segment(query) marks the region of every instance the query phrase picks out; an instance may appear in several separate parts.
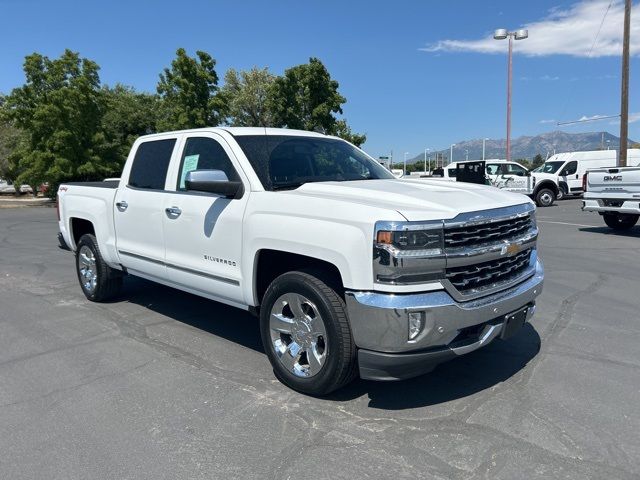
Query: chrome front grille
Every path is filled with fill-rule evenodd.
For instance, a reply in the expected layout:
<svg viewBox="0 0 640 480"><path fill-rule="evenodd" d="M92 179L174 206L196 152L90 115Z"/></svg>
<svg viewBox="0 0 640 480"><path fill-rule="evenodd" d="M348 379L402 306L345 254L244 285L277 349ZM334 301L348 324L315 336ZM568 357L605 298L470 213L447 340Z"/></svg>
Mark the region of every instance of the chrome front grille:
<svg viewBox="0 0 640 480"><path fill-rule="evenodd" d="M518 237L528 232L532 227L532 218L528 215L492 222L455 227L445 227L444 236L444 241L445 249L450 248L469 247L508 240Z"/></svg>
<svg viewBox="0 0 640 480"><path fill-rule="evenodd" d="M507 284L515 280L526 271L529 265L531 254L533 249L527 249L512 256L481 263L465 266L450 268L446 268L446 278L459 292L463 294L472 290L493 287L498 285Z"/></svg>

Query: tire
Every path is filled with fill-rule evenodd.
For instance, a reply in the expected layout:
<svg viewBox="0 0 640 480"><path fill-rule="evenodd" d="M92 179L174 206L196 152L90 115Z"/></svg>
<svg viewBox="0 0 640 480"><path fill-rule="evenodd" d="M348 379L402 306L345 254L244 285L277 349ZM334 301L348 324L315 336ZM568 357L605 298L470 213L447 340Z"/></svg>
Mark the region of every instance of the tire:
<svg viewBox="0 0 640 480"><path fill-rule="evenodd" d="M357 376L357 354L349 324L344 300L336 291L319 278L320 273L311 271L292 271L277 277L266 290L260 309L260 327L263 344L276 376L283 384L301 393L317 396L326 395L350 383Z"/></svg>
<svg viewBox="0 0 640 480"><path fill-rule="evenodd" d="M556 194L550 189L546 188L541 188L535 195L535 202L538 207L547 207L552 206L556 198Z"/></svg>
<svg viewBox="0 0 640 480"><path fill-rule="evenodd" d="M603 216L606 225L615 230L626 230L630 229L636 225L640 216L632 214L608 213L604 213Z"/></svg>
<svg viewBox="0 0 640 480"><path fill-rule="evenodd" d="M91 234L84 234L77 243L76 254L76 270L81 288L87 299L94 302L103 302L113 297L120 291L122 284L122 273L108 266L101 255L95 236Z"/></svg>

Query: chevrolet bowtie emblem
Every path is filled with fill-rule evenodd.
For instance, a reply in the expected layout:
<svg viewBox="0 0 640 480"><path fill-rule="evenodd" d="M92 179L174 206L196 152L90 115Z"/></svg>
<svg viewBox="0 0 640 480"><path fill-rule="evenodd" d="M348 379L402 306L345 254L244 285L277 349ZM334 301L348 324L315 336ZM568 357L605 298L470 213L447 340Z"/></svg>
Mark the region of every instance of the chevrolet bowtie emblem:
<svg viewBox="0 0 640 480"><path fill-rule="evenodd" d="M521 246L517 244L508 244L503 247L501 253L503 255L514 255L518 253L521 249Z"/></svg>

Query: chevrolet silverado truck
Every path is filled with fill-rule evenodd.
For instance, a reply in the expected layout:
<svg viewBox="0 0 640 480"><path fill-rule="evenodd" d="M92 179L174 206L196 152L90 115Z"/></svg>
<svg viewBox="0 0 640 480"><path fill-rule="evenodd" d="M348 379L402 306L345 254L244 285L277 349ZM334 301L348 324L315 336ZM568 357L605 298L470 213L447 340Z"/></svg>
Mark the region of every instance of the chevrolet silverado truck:
<svg viewBox="0 0 640 480"><path fill-rule="evenodd" d="M256 313L265 352L279 381L305 394L325 395L358 377L377 380L399 380L429 372L437 364L483 347L496 338L510 338L535 312L535 301L543 287L543 267L538 257L535 206L527 197L480 185L418 180L399 180L360 149L336 137L295 130L254 128L209 128L144 136L135 141L119 180L61 184L58 194L60 241L74 251L77 274L84 295L91 301L102 302L117 294L127 273Z"/></svg>
<svg viewBox="0 0 640 480"><path fill-rule="evenodd" d="M599 213L607 226L615 230L628 230L635 226L640 216L640 165L636 167L626 167L604 168L589 170L583 175L583 210L586 211Z"/></svg>

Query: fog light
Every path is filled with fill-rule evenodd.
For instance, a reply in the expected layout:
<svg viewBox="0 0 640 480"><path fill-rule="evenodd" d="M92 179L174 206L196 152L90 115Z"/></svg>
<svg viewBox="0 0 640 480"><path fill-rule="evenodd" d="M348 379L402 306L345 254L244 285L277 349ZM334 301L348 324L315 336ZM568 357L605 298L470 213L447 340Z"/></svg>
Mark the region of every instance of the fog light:
<svg viewBox="0 0 640 480"><path fill-rule="evenodd" d="M409 340L413 340L419 335L422 330L424 326L424 312L411 312L408 314L409 328Z"/></svg>

